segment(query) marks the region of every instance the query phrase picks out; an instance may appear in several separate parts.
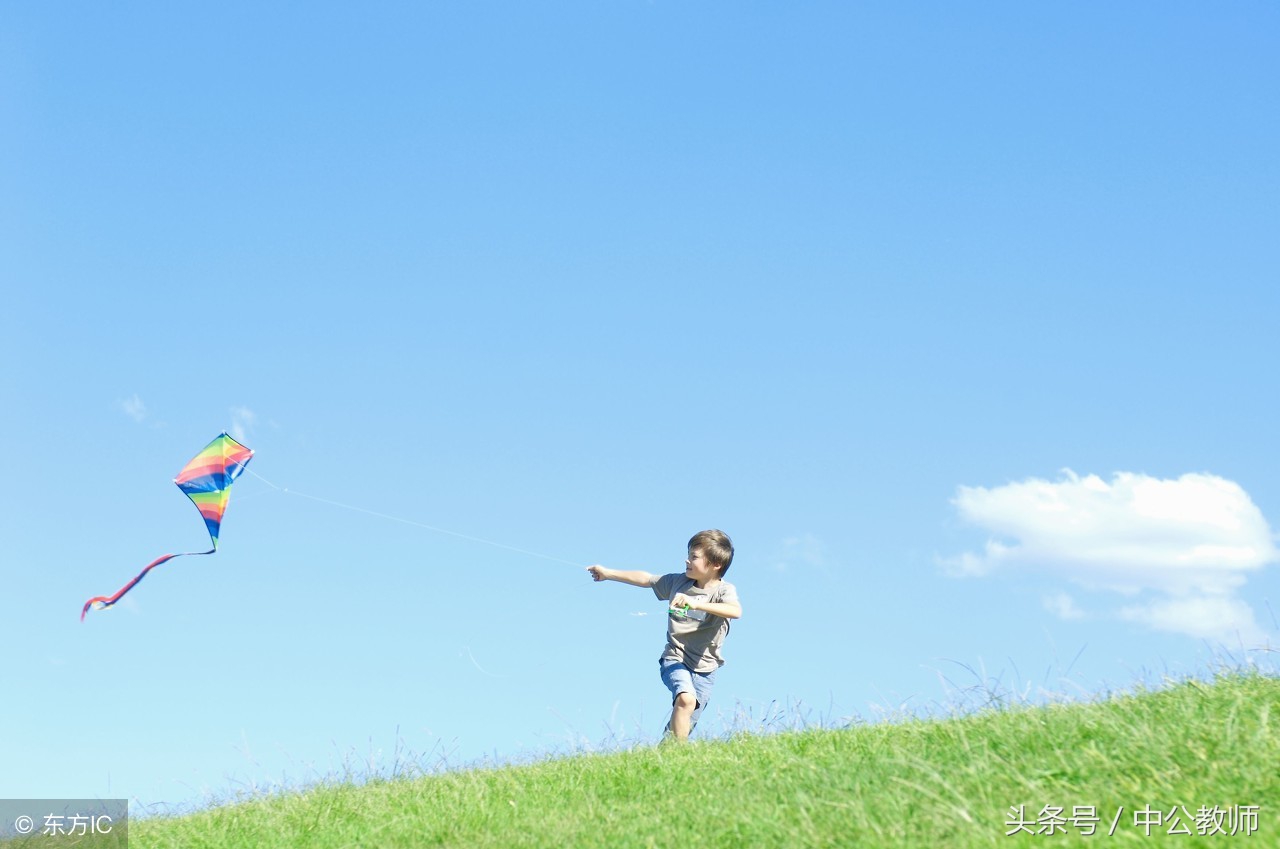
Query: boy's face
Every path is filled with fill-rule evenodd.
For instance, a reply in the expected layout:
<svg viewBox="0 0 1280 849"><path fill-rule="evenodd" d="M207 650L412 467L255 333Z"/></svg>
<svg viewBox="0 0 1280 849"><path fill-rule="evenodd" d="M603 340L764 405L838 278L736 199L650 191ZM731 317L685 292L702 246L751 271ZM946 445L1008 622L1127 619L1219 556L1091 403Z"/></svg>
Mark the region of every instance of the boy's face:
<svg viewBox="0 0 1280 849"><path fill-rule="evenodd" d="M691 549L688 554L685 573L687 577L691 578L700 586L713 579L718 577L719 569L708 562L700 549Z"/></svg>

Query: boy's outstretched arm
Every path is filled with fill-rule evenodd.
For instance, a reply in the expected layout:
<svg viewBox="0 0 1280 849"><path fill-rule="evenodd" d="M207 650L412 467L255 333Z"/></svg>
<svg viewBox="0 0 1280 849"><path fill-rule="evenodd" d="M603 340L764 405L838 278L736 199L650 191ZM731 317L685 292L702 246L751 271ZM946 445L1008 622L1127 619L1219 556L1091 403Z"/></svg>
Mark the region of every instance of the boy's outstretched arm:
<svg viewBox="0 0 1280 849"><path fill-rule="evenodd" d="M645 588L653 587L656 583L659 576L640 570L626 571L609 569L600 565L594 565L586 568L596 582L610 580Z"/></svg>

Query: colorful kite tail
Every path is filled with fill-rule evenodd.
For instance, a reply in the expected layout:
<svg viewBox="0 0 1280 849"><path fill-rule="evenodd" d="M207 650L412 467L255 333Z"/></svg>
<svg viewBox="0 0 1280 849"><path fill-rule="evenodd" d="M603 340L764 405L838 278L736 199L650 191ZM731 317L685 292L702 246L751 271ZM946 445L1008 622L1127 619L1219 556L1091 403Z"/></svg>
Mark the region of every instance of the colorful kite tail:
<svg viewBox="0 0 1280 849"><path fill-rule="evenodd" d="M207 555L215 553L216 547L208 551L180 553L163 555L150 563L136 576L123 587L111 596L103 596L92 598L84 604L80 618L81 623L90 609L99 610L107 609L111 607L144 578L151 569L177 557Z"/></svg>

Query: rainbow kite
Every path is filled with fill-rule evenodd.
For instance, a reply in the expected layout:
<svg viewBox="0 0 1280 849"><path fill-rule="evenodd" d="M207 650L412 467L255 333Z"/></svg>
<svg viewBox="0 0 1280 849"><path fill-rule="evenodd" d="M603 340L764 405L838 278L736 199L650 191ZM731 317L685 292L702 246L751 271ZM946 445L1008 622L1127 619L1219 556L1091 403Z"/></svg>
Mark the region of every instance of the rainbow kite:
<svg viewBox="0 0 1280 849"><path fill-rule="evenodd" d="M188 555L208 555L216 552L220 525L229 500L231 483L244 471L254 452L223 432L190 461L173 481L193 502L204 518L213 546L209 551L163 555L149 564L135 577L112 596L93 598L86 602L81 612L81 622L91 607L96 610L109 608L144 578L151 569L176 557Z"/></svg>

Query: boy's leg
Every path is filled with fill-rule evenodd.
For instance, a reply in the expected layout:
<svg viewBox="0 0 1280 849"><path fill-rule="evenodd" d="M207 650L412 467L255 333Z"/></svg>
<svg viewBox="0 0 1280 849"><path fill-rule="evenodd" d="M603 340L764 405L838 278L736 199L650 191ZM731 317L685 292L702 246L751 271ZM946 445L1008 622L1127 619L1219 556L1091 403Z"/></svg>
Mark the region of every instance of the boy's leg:
<svg viewBox="0 0 1280 849"><path fill-rule="evenodd" d="M678 660L662 660L660 664L660 671L663 682L672 694L672 712L667 724L667 729L677 740L687 740L691 726L691 717L696 705L696 698L692 672Z"/></svg>
<svg viewBox="0 0 1280 849"><path fill-rule="evenodd" d="M669 727L674 737L678 740L687 740L692 728L692 716L697 705L697 701L693 692L680 692L675 698L673 704L672 715L669 723Z"/></svg>
<svg viewBox="0 0 1280 849"><path fill-rule="evenodd" d="M702 714L710 700L714 682L715 671L707 673L692 673L696 704L690 718L690 734L695 729Z"/></svg>
<svg viewBox="0 0 1280 849"><path fill-rule="evenodd" d="M678 740L687 740L709 699L714 678L714 673L701 674L693 672L678 661L667 660L660 663L663 682L673 694L672 714L666 729Z"/></svg>

